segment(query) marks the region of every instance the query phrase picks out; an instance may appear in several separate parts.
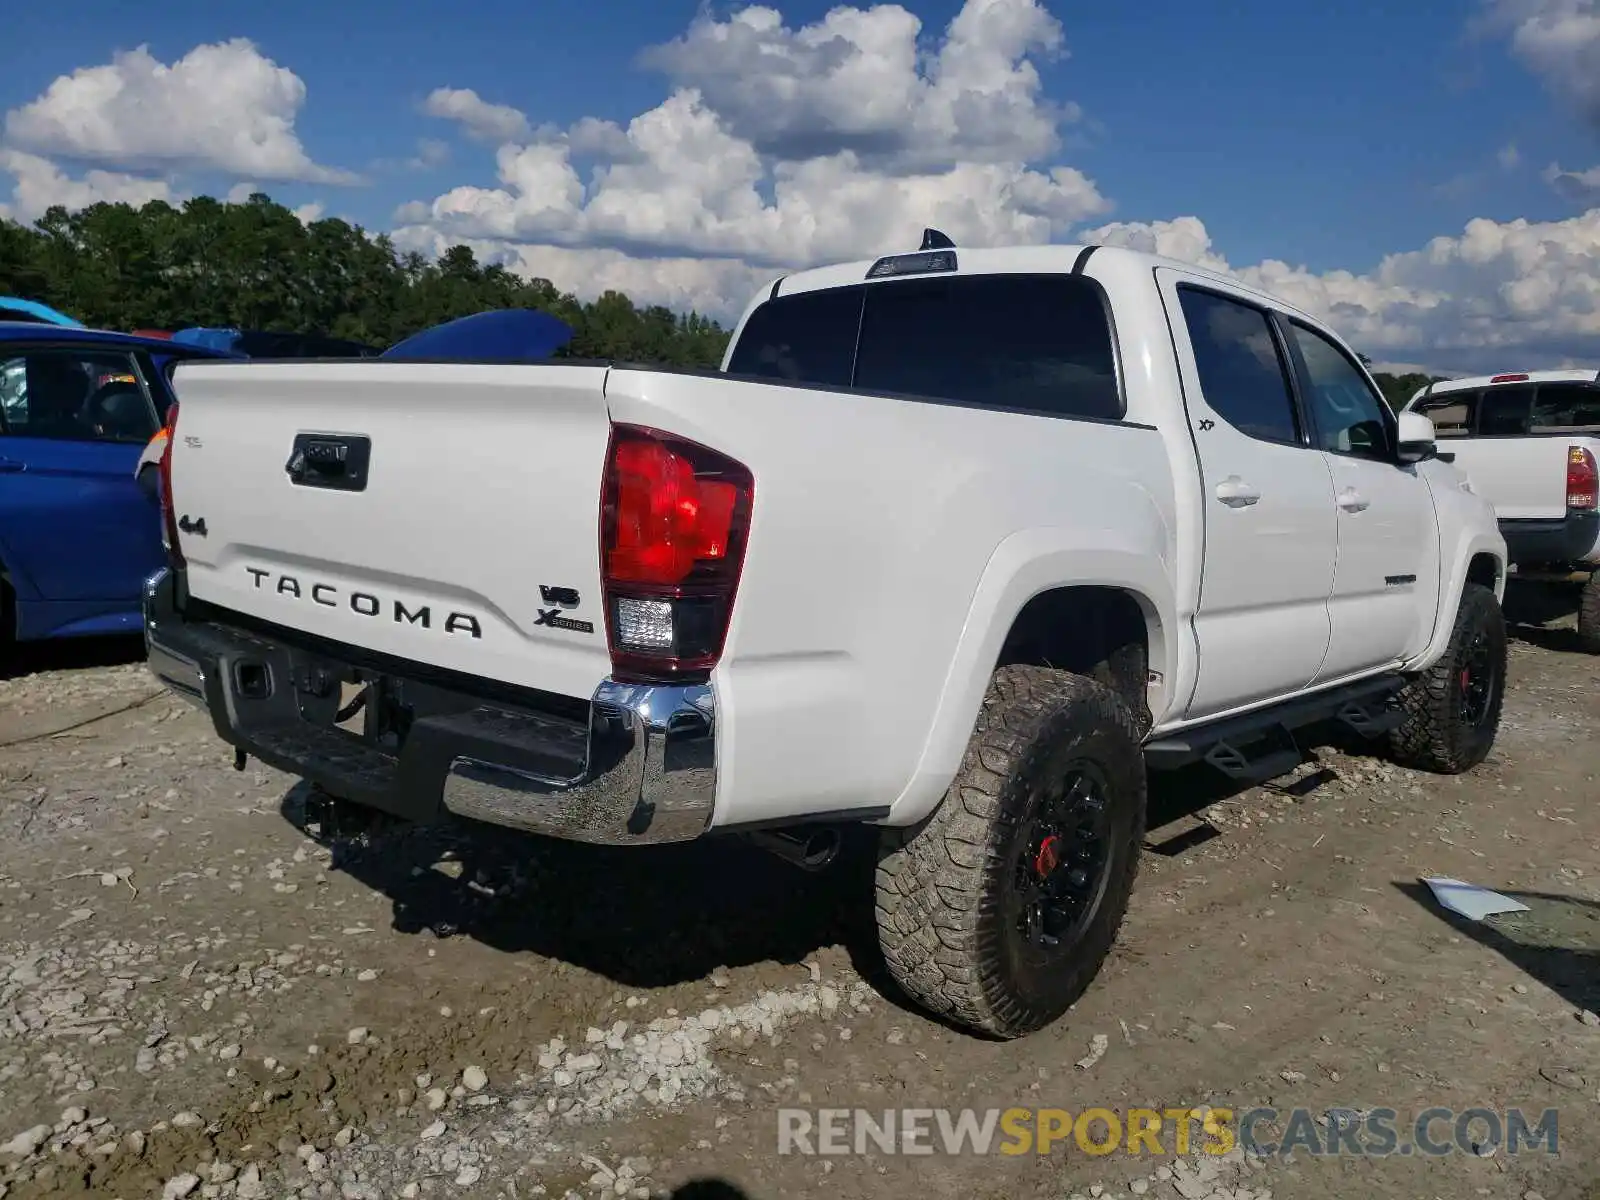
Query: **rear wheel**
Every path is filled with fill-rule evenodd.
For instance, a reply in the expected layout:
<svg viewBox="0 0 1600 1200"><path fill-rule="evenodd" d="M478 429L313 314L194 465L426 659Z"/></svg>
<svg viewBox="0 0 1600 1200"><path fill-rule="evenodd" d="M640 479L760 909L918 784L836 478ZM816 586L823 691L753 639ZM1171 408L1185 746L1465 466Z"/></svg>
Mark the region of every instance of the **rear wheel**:
<svg viewBox="0 0 1600 1200"><path fill-rule="evenodd" d="M1581 592L1577 625L1580 647L1590 653L1600 654L1600 570L1594 570L1590 575Z"/></svg>
<svg viewBox="0 0 1600 1200"><path fill-rule="evenodd" d="M1507 656L1505 623L1494 593L1485 586L1468 583L1464 588L1448 648L1433 666L1411 678L1399 698L1406 719L1390 736L1391 755L1401 764L1438 773L1455 774L1471 769L1486 759L1496 738L1504 696Z"/></svg>
<svg viewBox="0 0 1600 1200"><path fill-rule="evenodd" d="M908 994L929 1009L971 1029L1001 1038L1021 1037L1062 1016L1091 983L1114 942L1133 885L1145 823L1146 779L1135 718L1115 692L1089 679L1041 667L1009 666L995 673L959 773L936 812L913 829L885 831L875 884L880 941L890 973Z"/></svg>

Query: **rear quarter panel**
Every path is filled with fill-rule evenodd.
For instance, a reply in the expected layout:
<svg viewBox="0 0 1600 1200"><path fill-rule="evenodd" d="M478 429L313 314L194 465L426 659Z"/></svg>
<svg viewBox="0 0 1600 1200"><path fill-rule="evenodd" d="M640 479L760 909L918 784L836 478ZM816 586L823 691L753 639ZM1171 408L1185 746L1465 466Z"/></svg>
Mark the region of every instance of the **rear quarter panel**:
<svg viewBox="0 0 1600 1200"><path fill-rule="evenodd" d="M1064 582L1137 585L1152 596L1152 608L1170 612L1174 544L1172 479L1163 438L1153 428L1025 415L891 397L841 393L715 377L614 370L607 382L611 419L665 429L701 442L746 464L756 479L751 535L725 652L714 677L719 710L718 825L896 804L892 820L911 820L935 803L958 763L1005 631L1030 596Z"/></svg>
<svg viewBox="0 0 1600 1200"><path fill-rule="evenodd" d="M1454 466L1468 476L1477 492L1491 503L1499 520L1558 519L1566 514L1566 470L1569 444L1582 439L1541 435L1525 437L1487 438L1477 437L1440 439L1439 446L1442 452L1455 454Z"/></svg>

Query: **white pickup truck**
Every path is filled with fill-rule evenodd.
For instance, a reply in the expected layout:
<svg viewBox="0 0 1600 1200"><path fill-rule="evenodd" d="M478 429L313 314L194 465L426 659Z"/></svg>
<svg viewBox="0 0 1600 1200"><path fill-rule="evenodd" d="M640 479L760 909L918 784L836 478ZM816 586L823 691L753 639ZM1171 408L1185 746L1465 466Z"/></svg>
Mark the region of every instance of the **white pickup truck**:
<svg viewBox="0 0 1600 1200"><path fill-rule="evenodd" d="M424 822L452 814L562 838L630 845L740 832L804 866L826 863L848 823L880 827L876 914L888 967L912 997L952 1020L996 1037L1024 1035L1062 1015L1095 976L1124 916L1145 831L1146 770L1208 761L1241 781L1273 777L1300 762L1291 731L1336 718L1424 769L1459 773L1484 759L1496 735L1505 680L1504 545L1490 508L1436 452L1426 419L1394 416L1351 350L1313 318L1217 274L1114 247L956 248L932 234L921 251L789 275L763 289L740 320L721 371L670 371L601 363L254 362L182 364L163 491L172 565L147 591L148 659L158 678L205 707L225 741L352 804Z"/></svg>
<svg viewBox="0 0 1600 1200"><path fill-rule="evenodd" d="M1588 651L1600 653L1600 424L1600 375L1593 371L1563 370L1495 375L1437 382L1417 391L1405 409L1428 416L1476 490L1493 504L1518 577L1570 580L1581 585L1578 618L1579 641Z"/></svg>

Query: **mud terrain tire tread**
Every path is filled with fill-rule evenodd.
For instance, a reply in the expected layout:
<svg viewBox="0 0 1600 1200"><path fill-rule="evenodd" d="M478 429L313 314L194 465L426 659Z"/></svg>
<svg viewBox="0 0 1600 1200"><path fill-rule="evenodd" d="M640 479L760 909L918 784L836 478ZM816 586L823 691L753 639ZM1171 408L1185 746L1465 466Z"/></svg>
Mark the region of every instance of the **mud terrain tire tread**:
<svg viewBox="0 0 1600 1200"><path fill-rule="evenodd" d="M1499 723L1505 693L1507 636L1504 619L1493 592L1484 585L1469 583L1464 586L1447 650L1434 665L1410 679L1398 697L1406 718L1389 736L1390 756L1401 765L1440 774L1459 774L1479 764L1490 752ZM1481 626L1489 633L1497 674L1485 723L1480 731L1465 730L1457 720L1459 660L1473 632Z"/></svg>
<svg viewBox="0 0 1600 1200"><path fill-rule="evenodd" d="M1578 642L1582 650L1592 654L1600 654L1600 568L1590 574L1581 592L1577 623Z"/></svg>
<svg viewBox="0 0 1600 1200"><path fill-rule="evenodd" d="M945 1019L997 1038L1019 1037L1051 1023L1089 986L1115 941L1135 878L1146 819L1146 779L1137 721L1119 695L1095 680L1039 666L1007 666L994 673L959 770L938 808L918 826L884 831L876 874L876 917L882 951L892 977L911 997ZM1023 820L1029 776L1061 747L1063 738L1082 746L1111 779L1111 806L1122 806L1120 836L1114 837L1104 895L1074 954L1046 1000L1021 994L1008 973L1002 947L1006 932L996 910L1012 861L1007 849Z"/></svg>

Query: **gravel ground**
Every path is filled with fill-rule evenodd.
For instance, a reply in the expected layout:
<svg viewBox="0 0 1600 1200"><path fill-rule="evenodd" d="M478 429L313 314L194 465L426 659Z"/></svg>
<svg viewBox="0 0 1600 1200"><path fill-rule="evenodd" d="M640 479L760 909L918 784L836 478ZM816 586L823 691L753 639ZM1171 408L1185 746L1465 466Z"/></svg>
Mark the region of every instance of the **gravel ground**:
<svg viewBox="0 0 1600 1200"><path fill-rule="evenodd" d="M1158 780L1146 863L1125 934L1097 984L1060 1025L1019 1043L993 1044L945 1028L905 1005L882 976L870 924L870 845L855 846L834 871L811 877L736 842L622 852L546 843L458 825L331 839L298 781L252 764L240 774L202 715L159 693L127 646L83 645L32 653L0 681L0 1197L750 1197L1135 1197L1230 1200L1313 1197L1592 1197L1600 1108L1600 699L1595 667L1561 627L1518 629L1502 740L1488 763L1468 777L1428 778L1336 746L1318 746L1298 777L1235 795L1202 770ZM778 1108L1182 1107L1335 1108L1559 1108L1560 1155L1465 1152L1438 1159L1089 1154L1075 1146L1047 1155L778 1154ZM1531 911L1474 925L1447 920L1416 883L1440 873L1519 895Z"/></svg>

